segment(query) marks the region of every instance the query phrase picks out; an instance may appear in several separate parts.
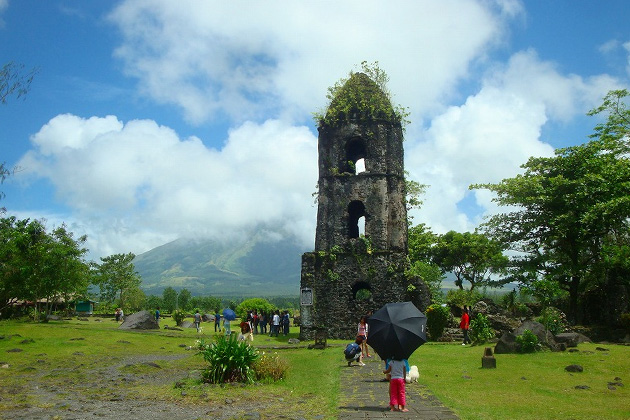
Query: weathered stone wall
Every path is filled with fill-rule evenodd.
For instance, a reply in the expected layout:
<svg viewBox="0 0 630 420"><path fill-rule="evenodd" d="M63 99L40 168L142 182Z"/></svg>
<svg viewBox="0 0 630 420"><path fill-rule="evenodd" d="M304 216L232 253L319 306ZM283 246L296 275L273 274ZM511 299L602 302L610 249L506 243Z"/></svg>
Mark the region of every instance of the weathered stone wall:
<svg viewBox="0 0 630 420"><path fill-rule="evenodd" d="M360 317L377 310L387 303L411 301L421 310L425 310L429 302L429 290L419 278L406 278L407 261L407 217L405 201L404 157L402 127L384 93L366 75L354 74L342 90L350 96L335 98L337 104L353 104L350 108L330 106L326 117L331 125L324 121L319 125L318 152L319 156L318 207L315 252L303 254L301 284L304 300L312 300L312 304L301 303L301 339L313 339L317 332L324 331L329 338L354 339ZM331 109L349 109L348 114L330 115ZM356 171L357 162L364 159L365 172ZM364 217L364 236L360 236L359 222ZM390 109L375 109L364 104L386 106Z"/></svg>

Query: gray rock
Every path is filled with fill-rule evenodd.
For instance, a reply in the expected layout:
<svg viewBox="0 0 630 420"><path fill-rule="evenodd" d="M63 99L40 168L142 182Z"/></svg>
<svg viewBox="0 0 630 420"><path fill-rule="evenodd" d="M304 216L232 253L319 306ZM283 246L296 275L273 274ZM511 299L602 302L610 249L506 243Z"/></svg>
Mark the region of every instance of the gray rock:
<svg viewBox="0 0 630 420"><path fill-rule="evenodd" d="M591 340L587 337L582 334L573 332L568 332L566 333L561 333L554 336L555 341L558 343L565 343L567 348L575 347L579 344L585 342L590 342Z"/></svg>
<svg viewBox="0 0 630 420"><path fill-rule="evenodd" d="M565 367L565 371L570 372L574 372L578 373L583 372L583 368L581 365L573 364Z"/></svg>
<svg viewBox="0 0 630 420"><path fill-rule="evenodd" d="M159 326L152 313L145 310L130 315L125 317L124 321L119 327L119 329L128 330L133 329L148 330L155 329L159 329Z"/></svg>

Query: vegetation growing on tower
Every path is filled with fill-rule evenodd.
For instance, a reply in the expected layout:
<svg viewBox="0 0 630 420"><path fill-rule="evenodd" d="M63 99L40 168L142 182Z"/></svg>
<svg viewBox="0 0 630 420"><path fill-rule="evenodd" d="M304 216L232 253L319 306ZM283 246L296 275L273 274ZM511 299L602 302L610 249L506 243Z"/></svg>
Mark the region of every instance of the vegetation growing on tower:
<svg viewBox="0 0 630 420"><path fill-rule="evenodd" d="M399 105L392 106L392 95L387 86L389 79L388 75L378 66L378 62L370 63L363 61L358 72L351 71L348 77L341 79L328 89L327 98L329 102L325 109L314 112L313 116L316 123L333 126L351 116L362 120L374 117L395 123L400 123L403 127L410 122L407 119L409 115L408 109Z"/></svg>

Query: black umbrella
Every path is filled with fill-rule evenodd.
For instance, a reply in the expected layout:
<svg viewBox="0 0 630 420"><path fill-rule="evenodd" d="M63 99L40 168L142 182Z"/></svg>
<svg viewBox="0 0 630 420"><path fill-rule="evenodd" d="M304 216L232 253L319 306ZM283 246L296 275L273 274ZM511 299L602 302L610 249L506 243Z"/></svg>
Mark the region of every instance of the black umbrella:
<svg viewBox="0 0 630 420"><path fill-rule="evenodd" d="M426 316L421 312L410 302L400 302L398 303L388 303L368 318L368 335L367 342L377 353L383 359L394 359L398 360L407 359L418 347L426 342Z"/></svg>

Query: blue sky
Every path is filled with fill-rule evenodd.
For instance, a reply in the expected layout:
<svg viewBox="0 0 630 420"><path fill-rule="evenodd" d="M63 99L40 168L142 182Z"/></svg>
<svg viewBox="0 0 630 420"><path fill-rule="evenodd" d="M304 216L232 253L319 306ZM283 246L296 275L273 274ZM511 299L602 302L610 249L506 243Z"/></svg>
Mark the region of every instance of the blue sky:
<svg viewBox="0 0 630 420"><path fill-rule="evenodd" d="M599 103L608 90L630 87L630 4L626 1L518 1L514 0L298 2L111 0L0 0L0 65L12 61L39 69L28 95L0 107L0 161L21 168L0 187L6 196L0 203L12 216L46 219L49 228L66 222L76 234L87 234L92 258L120 252L140 253L179 237L229 238L262 227L273 237L291 235L310 249L314 241L316 210L312 197L317 179L317 137L310 113L325 106L326 89L363 61L376 62L388 73L395 102L408 107L411 115L405 143L405 166L414 180L429 185L422 209L413 213L415 222L425 222L437 232L473 230L485 216L497 211L486 191L467 191L471 183L496 182L515 175L529 156L551 155L554 148L585 142L597 120L584 114Z"/></svg>

